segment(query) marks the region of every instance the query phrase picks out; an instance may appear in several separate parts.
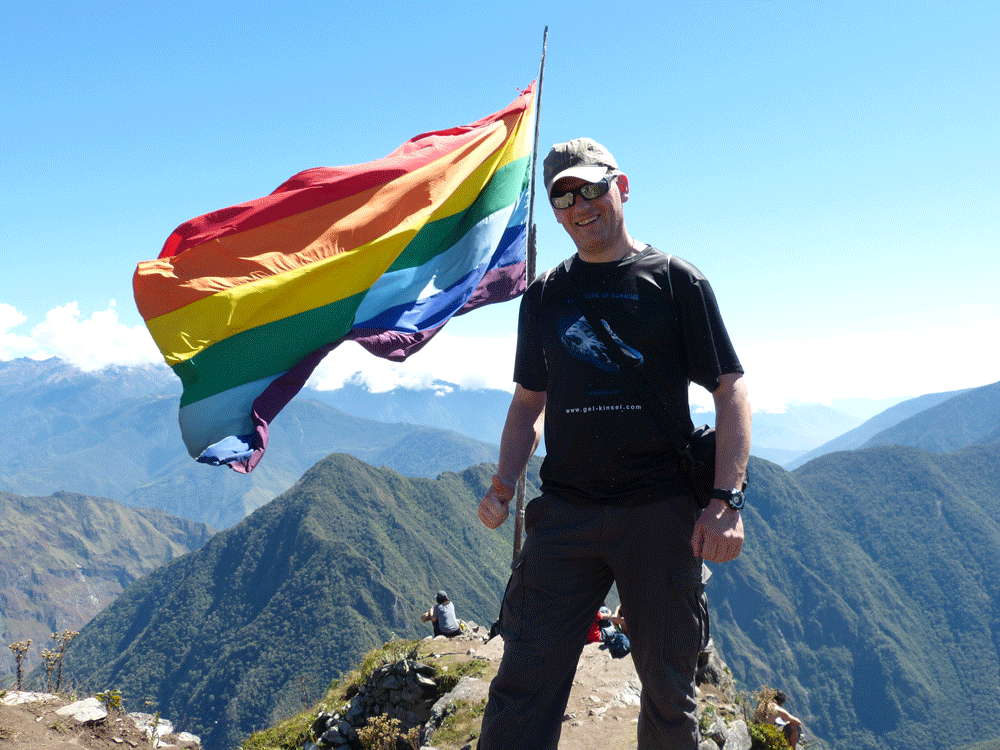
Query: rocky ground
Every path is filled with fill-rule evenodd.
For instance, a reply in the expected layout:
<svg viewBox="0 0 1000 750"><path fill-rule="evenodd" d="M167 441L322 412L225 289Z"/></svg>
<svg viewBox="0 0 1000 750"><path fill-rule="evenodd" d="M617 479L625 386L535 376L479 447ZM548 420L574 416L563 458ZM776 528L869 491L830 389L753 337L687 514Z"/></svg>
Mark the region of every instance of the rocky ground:
<svg viewBox="0 0 1000 750"><path fill-rule="evenodd" d="M64 710L71 700L53 695L10 692L0 696L0 750L103 750L171 748L199 748L194 738L167 734L154 744L129 716L114 713L99 719L88 719L87 714L69 715ZM627 750L635 747L640 685L631 657L616 660L599 644L589 644L583 651L565 716L560 744L561 750ZM484 661L486 666L480 679L464 678L452 697L474 707L485 701L489 681L496 672L503 650L501 637L485 642L482 637L471 635L450 640L442 638L424 641L421 649L422 661L456 666L471 660ZM699 687L699 710L730 720L743 714L736 703L736 691L723 674L722 684L702 683ZM426 738L425 746L443 750L458 750L475 745L479 721L474 714L467 723L468 732L447 736L441 731ZM715 662L719 672L725 672L722 662Z"/></svg>
<svg viewBox="0 0 1000 750"><path fill-rule="evenodd" d="M194 738L165 734L154 743L147 731L140 728L139 723L152 724L152 717L147 716L136 721L136 716L99 710L95 712L92 705L81 706L78 702L58 695L12 691L6 693L0 692L0 750L146 750L180 748L195 750L199 747Z"/></svg>

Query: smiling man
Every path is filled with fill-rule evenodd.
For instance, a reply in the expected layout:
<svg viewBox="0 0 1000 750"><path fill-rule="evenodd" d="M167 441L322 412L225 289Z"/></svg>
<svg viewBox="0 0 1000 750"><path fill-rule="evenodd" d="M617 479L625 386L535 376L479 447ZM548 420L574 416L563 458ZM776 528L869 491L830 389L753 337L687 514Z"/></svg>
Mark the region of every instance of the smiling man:
<svg viewBox="0 0 1000 750"><path fill-rule="evenodd" d="M526 542L512 569L499 620L505 651L483 719L479 750L555 749L580 654L594 614L615 582L628 618L633 660L643 685L638 730L639 750L695 750L698 741L694 677L698 654L709 636L702 559L723 563L738 557L743 544L742 493L750 441L750 411L740 365L707 280L693 265L631 238L623 221L630 183L608 150L591 139L578 139L554 146L544 161L544 182L556 218L576 244L577 254L532 282L521 301L514 379L517 385L502 435L499 468L478 512L482 522L494 529L506 519L514 483L539 443L543 423L547 452L540 472L542 494L525 508ZM712 392L716 406L717 452L714 493L708 507L701 510L682 471L676 445L693 431L688 404L688 383L697 383Z"/></svg>

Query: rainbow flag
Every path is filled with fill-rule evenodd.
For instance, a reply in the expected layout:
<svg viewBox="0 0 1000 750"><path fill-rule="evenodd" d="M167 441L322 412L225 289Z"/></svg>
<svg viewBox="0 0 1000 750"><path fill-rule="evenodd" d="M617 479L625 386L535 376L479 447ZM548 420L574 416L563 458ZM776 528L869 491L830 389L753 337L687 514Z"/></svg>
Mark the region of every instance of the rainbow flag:
<svg viewBox="0 0 1000 750"><path fill-rule="evenodd" d="M473 124L416 136L384 158L355 166L309 169L294 176L266 197L210 213L182 224L169 236L158 259L139 263L133 278L135 302L164 358L183 383L179 417L184 443L193 458L248 473L258 464L267 446L268 424L304 384L320 360L343 341L354 340L377 356L400 361L421 348L454 315L519 296L525 288L527 217L535 96L533 83L510 106Z"/></svg>

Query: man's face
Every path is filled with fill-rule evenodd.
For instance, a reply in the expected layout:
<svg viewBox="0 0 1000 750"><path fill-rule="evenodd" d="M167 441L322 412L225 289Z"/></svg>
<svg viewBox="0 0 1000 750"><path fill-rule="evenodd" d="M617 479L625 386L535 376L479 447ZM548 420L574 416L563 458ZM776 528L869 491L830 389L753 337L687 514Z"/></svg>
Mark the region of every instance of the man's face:
<svg viewBox="0 0 1000 750"><path fill-rule="evenodd" d="M586 252L599 253L613 246L625 236L623 204L628 198L628 182L625 174L618 174L607 193L595 199L589 201L576 194L573 205L565 209L553 209L557 220L564 228L573 240L579 250ZM552 193L578 188L588 183L578 178L569 177L558 180L553 186Z"/></svg>

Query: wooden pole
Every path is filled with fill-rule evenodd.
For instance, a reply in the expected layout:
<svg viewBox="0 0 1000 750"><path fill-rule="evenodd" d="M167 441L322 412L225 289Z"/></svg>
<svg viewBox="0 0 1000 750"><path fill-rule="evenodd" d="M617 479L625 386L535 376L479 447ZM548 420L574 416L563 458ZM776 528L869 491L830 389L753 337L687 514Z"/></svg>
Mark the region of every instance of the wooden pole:
<svg viewBox="0 0 1000 750"><path fill-rule="evenodd" d="M526 281L530 283L536 276L536 227L533 221L535 188L535 177L538 147L542 89L543 83L548 29L546 25L543 34L543 45L535 106L536 116L529 193L527 251ZM521 552L524 521L524 504L526 484L526 469L518 478L516 493L515 527L512 560L516 560Z"/></svg>

